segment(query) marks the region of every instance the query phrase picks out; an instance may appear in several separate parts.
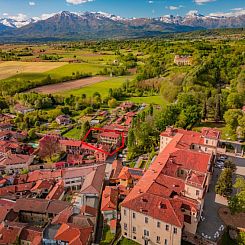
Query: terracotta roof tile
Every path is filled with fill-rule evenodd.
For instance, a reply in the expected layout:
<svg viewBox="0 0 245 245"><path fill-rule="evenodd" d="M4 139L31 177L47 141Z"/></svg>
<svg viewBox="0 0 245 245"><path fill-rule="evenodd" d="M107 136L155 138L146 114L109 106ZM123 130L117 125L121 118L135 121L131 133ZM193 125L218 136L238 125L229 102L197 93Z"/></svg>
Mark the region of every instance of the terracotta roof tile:
<svg viewBox="0 0 245 245"><path fill-rule="evenodd" d="M105 172L106 165L104 164L97 166L97 167L94 171L85 176L85 179L81 188L80 193L89 193L100 194L103 184L104 180Z"/></svg>
<svg viewBox="0 0 245 245"><path fill-rule="evenodd" d="M106 186L103 192L102 196L101 207L101 211L104 211L117 210L118 191L118 190L113 187L107 186Z"/></svg>
<svg viewBox="0 0 245 245"><path fill-rule="evenodd" d="M57 233L55 236L55 240L61 241L65 241L69 243L69 245L87 245L92 233L93 229L92 227L84 228L81 229L79 226L72 224L62 224Z"/></svg>

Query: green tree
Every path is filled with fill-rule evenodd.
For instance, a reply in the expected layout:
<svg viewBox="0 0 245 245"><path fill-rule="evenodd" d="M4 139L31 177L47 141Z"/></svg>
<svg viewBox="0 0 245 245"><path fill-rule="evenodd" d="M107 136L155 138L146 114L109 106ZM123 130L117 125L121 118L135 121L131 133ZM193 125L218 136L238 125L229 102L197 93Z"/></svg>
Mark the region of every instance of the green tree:
<svg viewBox="0 0 245 245"><path fill-rule="evenodd" d="M238 213L245 212L245 179L242 177L237 177L235 184L232 186L236 189L236 193L234 196L230 197L228 201L229 209L230 209L232 214Z"/></svg>
<svg viewBox="0 0 245 245"><path fill-rule="evenodd" d="M202 120L205 120L207 117L207 108L206 99L203 104L202 115Z"/></svg>
<svg viewBox="0 0 245 245"><path fill-rule="evenodd" d="M28 131L28 135L29 139L33 140L37 138L37 136L34 128L33 128Z"/></svg>
<svg viewBox="0 0 245 245"><path fill-rule="evenodd" d="M233 109L240 109L242 106L243 105L241 96L239 95L241 94L235 93L230 93L227 98L227 104L228 108Z"/></svg>
<svg viewBox="0 0 245 245"><path fill-rule="evenodd" d="M90 129L90 125L88 121L86 121L82 124L81 133L81 139L83 139L89 130Z"/></svg>
<svg viewBox="0 0 245 245"><path fill-rule="evenodd" d="M215 109L214 120L217 122L221 120L221 115L220 100L220 96L218 93L216 96L216 104Z"/></svg>
<svg viewBox="0 0 245 245"><path fill-rule="evenodd" d="M245 232L244 231L240 231L238 235L237 240L238 245L245 245Z"/></svg>
<svg viewBox="0 0 245 245"><path fill-rule="evenodd" d="M243 115L242 111L239 109L229 109L229 110L225 112L224 117L226 124L232 128L233 130L237 130L235 129L237 128L239 124L238 121Z"/></svg>
<svg viewBox="0 0 245 245"><path fill-rule="evenodd" d="M220 195L223 196L227 196L231 194L232 190L232 170L229 168L225 168L221 173L215 187L215 192Z"/></svg>
<svg viewBox="0 0 245 245"><path fill-rule="evenodd" d="M114 98L110 99L108 102L108 106L111 108L113 108L117 106L117 100Z"/></svg>

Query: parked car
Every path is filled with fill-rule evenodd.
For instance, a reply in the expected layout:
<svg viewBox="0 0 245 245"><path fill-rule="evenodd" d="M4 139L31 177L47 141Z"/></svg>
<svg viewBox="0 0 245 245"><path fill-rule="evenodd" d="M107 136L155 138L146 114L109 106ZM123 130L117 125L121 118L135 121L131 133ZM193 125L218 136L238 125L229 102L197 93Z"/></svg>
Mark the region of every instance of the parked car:
<svg viewBox="0 0 245 245"><path fill-rule="evenodd" d="M228 158L227 156L223 155L222 154L219 158L219 160L224 161Z"/></svg>

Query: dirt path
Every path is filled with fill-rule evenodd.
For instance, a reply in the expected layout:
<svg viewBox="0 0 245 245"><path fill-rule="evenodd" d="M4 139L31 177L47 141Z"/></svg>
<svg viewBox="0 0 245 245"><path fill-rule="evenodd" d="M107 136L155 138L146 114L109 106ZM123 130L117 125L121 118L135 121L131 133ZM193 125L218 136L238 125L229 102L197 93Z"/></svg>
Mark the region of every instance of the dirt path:
<svg viewBox="0 0 245 245"><path fill-rule="evenodd" d="M65 91L74 89L78 89L87 86L104 81L110 79L109 77L101 76L96 76L98 77L93 77L85 78L77 80L71 81L55 84L47 85L35 88L28 91L26 92L36 92L46 94L51 94Z"/></svg>

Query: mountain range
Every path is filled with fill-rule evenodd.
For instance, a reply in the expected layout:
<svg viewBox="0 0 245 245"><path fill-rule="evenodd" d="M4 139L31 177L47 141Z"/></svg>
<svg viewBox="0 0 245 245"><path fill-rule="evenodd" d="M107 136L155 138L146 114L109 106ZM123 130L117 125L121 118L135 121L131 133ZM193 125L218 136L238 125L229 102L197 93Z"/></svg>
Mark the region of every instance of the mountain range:
<svg viewBox="0 0 245 245"><path fill-rule="evenodd" d="M0 19L0 41L2 42L50 40L64 40L87 39L114 38L130 38L143 37L158 36L165 33L188 32L198 30L220 28L240 28L245 27L245 15L231 17L221 16L206 16L193 12L183 17L170 15L157 18L135 18L127 19L115 15L99 12L72 13L67 11L64 11L53 15L45 19L35 18L24 20L5 18Z"/></svg>

